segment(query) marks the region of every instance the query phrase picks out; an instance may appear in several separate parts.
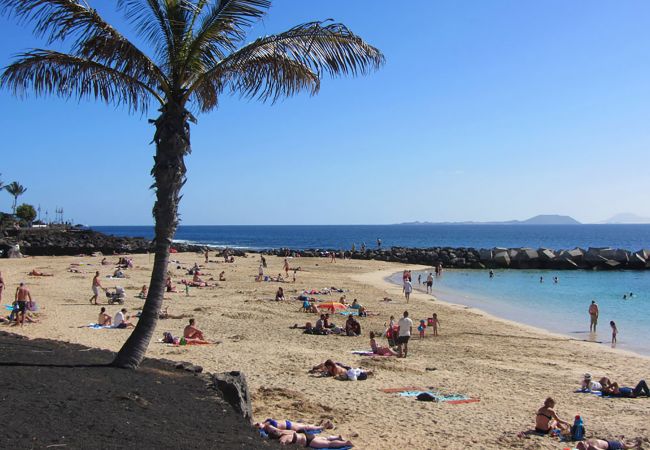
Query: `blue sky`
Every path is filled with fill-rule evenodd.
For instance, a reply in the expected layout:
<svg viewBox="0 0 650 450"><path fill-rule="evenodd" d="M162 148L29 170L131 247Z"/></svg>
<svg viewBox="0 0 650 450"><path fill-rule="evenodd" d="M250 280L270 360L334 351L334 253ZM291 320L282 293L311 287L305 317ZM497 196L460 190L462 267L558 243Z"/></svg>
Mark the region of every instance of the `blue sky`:
<svg viewBox="0 0 650 450"><path fill-rule="evenodd" d="M647 172L650 156L650 2L493 0L485 1L412 1L404 4L379 0L277 0L265 20L251 30L251 37L278 32L302 22L334 18L383 51L388 63L378 72L362 78L326 79L318 96L301 95L270 105L224 96L218 110L200 116L192 131L193 152L188 158L188 178L180 211L183 224L377 224L417 220L442 221L523 219L538 214L568 214L583 222L593 222L627 211L650 217L650 205L647 201ZM4 130L0 171L4 183L16 180L29 189L20 200L42 206L52 217L55 207L64 207L66 217L85 224L150 224L153 192L149 191L153 128L147 122L157 111L141 116L95 102L33 97L19 100L0 90L0 115ZM5 67L20 50L46 45L12 20L0 16L0 66ZM120 15L97 0L90 1L120 29L131 29ZM0 210L10 210L11 196L0 194Z"/></svg>

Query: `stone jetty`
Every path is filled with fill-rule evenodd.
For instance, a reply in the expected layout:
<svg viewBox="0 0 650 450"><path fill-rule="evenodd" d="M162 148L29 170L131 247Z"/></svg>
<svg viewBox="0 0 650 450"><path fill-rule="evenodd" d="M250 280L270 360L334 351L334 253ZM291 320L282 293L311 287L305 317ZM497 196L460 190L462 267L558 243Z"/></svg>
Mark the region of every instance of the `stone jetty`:
<svg viewBox="0 0 650 450"><path fill-rule="evenodd" d="M650 269L650 249L634 251L611 248L575 248L571 250L556 250L545 248L497 248L483 249L442 247L424 248L414 248L392 247L384 249L367 249L366 252L316 249L298 250L283 249L267 250L262 253L280 256L291 255L306 257L323 257L335 252L338 258L345 254L346 258L354 259L375 260L433 266L440 264L447 268L480 269L496 269L500 268L521 269L541 269L564 270L578 269L593 270L617 270L621 269L638 270Z"/></svg>

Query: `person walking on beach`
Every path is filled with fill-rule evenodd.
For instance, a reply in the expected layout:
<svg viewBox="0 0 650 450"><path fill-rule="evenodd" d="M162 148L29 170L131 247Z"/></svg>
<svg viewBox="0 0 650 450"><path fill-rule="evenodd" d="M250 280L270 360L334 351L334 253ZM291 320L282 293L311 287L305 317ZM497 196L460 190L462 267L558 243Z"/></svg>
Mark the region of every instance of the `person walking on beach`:
<svg viewBox="0 0 650 450"><path fill-rule="evenodd" d="M403 289L407 303L409 303L409 301L410 295L413 289L411 282L409 279L405 279L404 282Z"/></svg>
<svg viewBox="0 0 650 450"><path fill-rule="evenodd" d="M289 270L290 269L288 259L286 258L284 258L284 263L283 267L285 272L286 277L288 278Z"/></svg>
<svg viewBox="0 0 650 450"><path fill-rule="evenodd" d="M592 302L590 306L588 311L590 316L590 332L596 332L596 328L598 319L599 311L598 305L597 305L595 300L592 300Z"/></svg>
<svg viewBox="0 0 650 450"><path fill-rule="evenodd" d="M404 311L403 316L398 323L398 337L397 341L398 347L398 357L407 357L408 351L408 344L412 331L413 324L412 320L408 317L409 315L408 311Z"/></svg>
<svg viewBox="0 0 650 450"><path fill-rule="evenodd" d="M433 277L433 275L430 271L429 273L426 280L426 292L428 293L432 293Z"/></svg>
<svg viewBox="0 0 650 450"><path fill-rule="evenodd" d="M207 247L204 254L205 260L206 265L209 261L209 250Z"/></svg>
<svg viewBox="0 0 650 450"><path fill-rule="evenodd" d="M610 326L612 330L612 337L611 342L612 344L616 344L617 340L617 334L618 332L617 327L614 321L610 321Z"/></svg>
<svg viewBox="0 0 650 450"><path fill-rule="evenodd" d="M25 317L27 310L27 301L32 302L31 294L29 290L22 281L15 292L15 306L17 313L16 320L20 322L22 328L24 324Z"/></svg>
<svg viewBox="0 0 650 450"><path fill-rule="evenodd" d="M97 302L99 294L99 290L100 288L105 290L101 284L99 277L100 277L100 272L96 270L96 273L92 281L92 289L93 295L90 299L90 303L93 304L97 304Z"/></svg>

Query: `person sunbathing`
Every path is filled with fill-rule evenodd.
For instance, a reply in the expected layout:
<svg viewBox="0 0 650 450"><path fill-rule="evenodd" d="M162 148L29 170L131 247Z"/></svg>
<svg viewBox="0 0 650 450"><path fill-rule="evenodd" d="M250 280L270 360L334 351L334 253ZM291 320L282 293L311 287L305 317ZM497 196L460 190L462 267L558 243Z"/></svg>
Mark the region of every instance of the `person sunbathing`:
<svg viewBox="0 0 650 450"><path fill-rule="evenodd" d="M628 442L617 440L611 441L600 439L591 438L584 441L579 442L576 446L576 450L622 450L635 448L639 446L639 442L628 441Z"/></svg>
<svg viewBox="0 0 650 450"><path fill-rule="evenodd" d="M28 273L28 275L33 276L50 277L55 275L53 274L40 272L35 269L32 270L32 271Z"/></svg>
<svg viewBox="0 0 650 450"><path fill-rule="evenodd" d="M360 323L356 320L355 320L353 316L349 315L345 325L346 336L360 336L361 334L361 327Z"/></svg>
<svg viewBox="0 0 650 450"><path fill-rule="evenodd" d="M219 275L219 281L226 281L225 272L226 271L222 271Z"/></svg>
<svg viewBox="0 0 650 450"><path fill-rule="evenodd" d="M322 363L319 364L312 367L308 372L312 374L315 373L320 373L324 375L330 375L332 370L331 367L333 365L340 367L344 372L351 367L349 367L344 365L338 362L333 362L330 358Z"/></svg>
<svg viewBox="0 0 650 450"><path fill-rule="evenodd" d="M548 434L556 427L569 429L569 423L559 418L554 409L555 405L555 401L549 397L545 401L543 406L537 411L535 421L535 431L542 434Z"/></svg>
<svg viewBox="0 0 650 450"><path fill-rule="evenodd" d="M195 326L195 319L191 318L188 325L184 329L183 335L186 341L192 343L196 343L205 344L209 343L205 338L203 332Z"/></svg>
<svg viewBox="0 0 650 450"><path fill-rule="evenodd" d="M373 353L382 356L396 356L399 354L390 348L391 347L378 346L375 340L375 335L372 331L369 333L370 341L370 345Z"/></svg>
<svg viewBox="0 0 650 450"><path fill-rule="evenodd" d="M275 301L284 301L285 299L284 292L282 287L279 287L277 293L276 291Z"/></svg>
<svg viewBox="0 0 650 450"><path fill-rule="evenodd" d="M345 440L340 436L332 436L326 437L318 435L300 433L292 430L281 430L272 426L267 424L264 429L271 438L278 439L281 445L295 444L299 446L311 448L332 448L351 447L354 445L349 440Z"/></svg>
<svg viewBox="0 0 650 450"><path fill-rule="evenodd" d="M269 418L262 422L255 423L255 426L260 429L265 429L269 425L274 428L281 430L290 430L303 433L305 432L322 431L326 429L333 429L334 427L333 423L328 420L322 421L322 425L312 425L299 422L292 422L289 420L277 420Z"/></svg>
<svg viewBox="0 0 650 450"><path fill-rule="evenodd" d="M143 285L141 289L141 290L137 296L138 298L142 299L146 299L148 293L148 289L146 285Z"/></svg>
<svg viewBox="0 0 650 450"><path fill-rule="evenodd" d="M618 382L612 382L608 377L603 377L600 381L602 394L616 397L635 398L642 395L650 396L650 389L645 381L641 379L635 388L619 386Z"/></svg>
<svg viewBox="0 0 650 450"><path fill-rule="evenodd" d="M177 292L172 282L171 277L167 277L166 284L166 292Z"/></svg>
<svg viewBox="0 0 650 450"><path fill-rule="evenodd" d="M110 315L106 313L106 309L105 307L101 307L97 322L98 325L103 326L111 326L112 324L112 319Z"/></svg>
<svg viewBox="0 0 650 450"><path fill-rule="evenodd" d="M113 278L126 278L126 276L123 271L119 268L115 270L113 274Z"/></svg>

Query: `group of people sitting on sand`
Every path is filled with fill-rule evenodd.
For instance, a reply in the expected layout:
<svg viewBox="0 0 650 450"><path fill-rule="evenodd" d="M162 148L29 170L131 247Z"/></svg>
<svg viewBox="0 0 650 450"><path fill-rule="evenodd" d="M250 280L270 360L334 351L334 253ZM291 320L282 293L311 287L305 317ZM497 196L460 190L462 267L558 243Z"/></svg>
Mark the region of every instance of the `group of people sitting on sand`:
<svg viewBox="0 0 650 450"><path fill-rule="evenodd" d="M634 388L630 387L622 386L606 377L602 377L597 381L593 380L591 373L586 373L581 383L581 392L601 392L603 396L630 398L636 398L642 396L650 397L650 389L644 379L640 380ZM554 432L567 435L575 432L569 422L560 418L555 409L556 403L554 399L550 397L544 401L543 406L537 410L535 417L535 427L534 432L543 435L550 434ZM602 439L588 439L579 442L576 448L580 450L614 450L635 448L638 444L637 442L625 441L618 440L610 441Z"/></svg>
<svg viewBox="0 0 650 450"><path fill-rule="evenodd" d="M603 377L598 380L600 381L593 381L591 373L585 373L581 386L581 390L588 392L601 392L603 396L633 398L639 397L644 395L650 397L650 389L645 380L640 380L634 388L630 387L620 386L619 383L611 381L608 377Z"/></svg>
<svg viewBox="0 0 650 450"><path fill-rule="evenodd" d="M105 327L118 328L122 329L136 327L130 320L130 316L126 314L129 311L125 308L121 308L113 317L106 313L106 308L101 306L100 312L98 316L97 325Z"/></svg>
<svg viewBox="0 0 650 450"><path fill-rule="evenodd" d="M316 433L333 428L333 424L327 421L320 425L313 425L287 420L266 419L264 422L255 423L255 427L273 439L277 439L281 445L287 445L294 444L302 447L315 448L338 448L351 447L354 445L349 440L345 440L342 436L322 436Z"/></svg>

